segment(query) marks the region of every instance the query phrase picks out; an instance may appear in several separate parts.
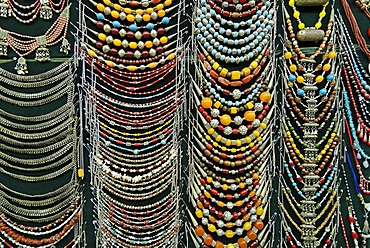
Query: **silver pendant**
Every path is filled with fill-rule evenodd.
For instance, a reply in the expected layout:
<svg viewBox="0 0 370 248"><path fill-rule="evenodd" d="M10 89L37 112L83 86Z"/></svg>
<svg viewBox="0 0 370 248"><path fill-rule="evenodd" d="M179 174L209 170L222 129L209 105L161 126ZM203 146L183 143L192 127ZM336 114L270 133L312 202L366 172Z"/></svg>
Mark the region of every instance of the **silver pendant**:
<svg viewBox="0 0 370 248"><path fill-rule="evenodd" d="M50 61L50 50L49 52L48 48L44 47L39 47L36 51L36 55L35 60L39 61L40 62L45 62Z"/></svg>
<svg viewBox="0 0 370 248"><path fill-rule="evenodd" d="M7 0L1 0L0 3L0 17L2 17L6 18L11 15L11 11L7 2Z"/></svg>
<svg viewBox="0 0 370 248"><path fill-rule="evenodd" d="M53 14L52 11L51 7L49 5L49 0L41 0L41 4L42 4L40 12L40 18L48 20L51 19Z"/></svg>
<svg viewBox="0 0 370 248"><path fill-rule="evenodd" d="M63 38L62 45L60 47L60 52L66 54L66 56L69 52L71 48L71 47L67 39L65 38Z"/></svg>
<svg viewBox="0 0 370 248"><path fill-rule="evenodd" d="M18 60L16 65L14 69L18 71L16 72L21 75L27 74L28 73L27 66L25 58L21 57Z"/></svg>

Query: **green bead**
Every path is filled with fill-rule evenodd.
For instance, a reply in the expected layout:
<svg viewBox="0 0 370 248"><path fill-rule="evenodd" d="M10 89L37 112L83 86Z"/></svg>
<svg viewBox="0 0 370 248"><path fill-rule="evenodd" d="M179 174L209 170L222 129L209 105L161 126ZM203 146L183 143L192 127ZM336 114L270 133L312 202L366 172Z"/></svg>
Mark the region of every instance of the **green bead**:
<svg viewBox="0 0 370 248"><path fill-rule="evenodd" d="M322 140L326 140L326 136L322 136Z"/></svg>
<svg viewBox="0 0 370 248"><path fill-rule="evenodd" d="M286 120L289 121L290 121L290 117L286 117Z"/></svg>
<svg viewBox="0 0 370 248"><path fill-rule="evenodd" d="M338 120L335 118L333 118L332 121L335 122Z"/></svg>
<svg viewBox="0 0 370 248"><path fill-rule="evenodd" d="M317 144L316 142L315 147L317 147L318 149L319 145L318 142ZM326 138L325 137L325 139L326 139Z"/></svg>
<svg viewBox="0 0 370 248"><path fill-rule="evenodd" d="M332 128L327 128L328 131L332 131Z"/></svg>
<svg viewBox="0 0 370 248"><path fill-rule="evenodd" d="M297 134L296 139L300 139L300 136L298 135Z"/></svg>
<svg viewBox="0 0 370 248"><path fill-rule="evenodd" d="M328 192L332 192L333 190L330 186L328 189Z"/></svg>
<svg viewBox="0 0 370 248"><path fill-rule="evenodd" d="M290 127L290 130L293 131L294 129L294 127Z"/></svg>
<svg viewBox="0 0 370 248"><path fill-rule="evenodd" d="M302 209L302 206L301 205L297 205L298 210L299 209Z"/></svg>

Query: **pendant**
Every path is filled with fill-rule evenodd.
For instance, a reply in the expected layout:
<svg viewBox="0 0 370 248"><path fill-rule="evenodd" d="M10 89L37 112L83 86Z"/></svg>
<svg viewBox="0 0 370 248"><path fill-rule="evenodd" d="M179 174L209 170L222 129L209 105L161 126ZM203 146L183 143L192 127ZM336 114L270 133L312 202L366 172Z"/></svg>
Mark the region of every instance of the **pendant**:
<svg viewBox="0 0 370 248"><path fill-rule="evenodd" d="M14 69L18 71L16 72L21 75L27 74L28 73L27 66L25 58L21 57L18 60L16 65Z"/></svg>
<svg viewBox="0 0 370 248"><path fill-rule="evenodd" d="M6 17L10 16L11 12L11 11L7 2L7 0L0 0L0 17L8 18Z"/></svg>
<svg viewBox="0 0 370 248"><path fill-rule="evenodd" d="M329 1L327 0L296 0L295 3L296 6L320 6L325 4Z"/></svg>
<svg viewBox="0 0 370 248"><path fill-rule="evenodd" d="M0 56L7 56L7 50L8 44L6 38L7 40L7 36L9 34L5 31L0 29Z"/></svg>
<svg viewBox="0 0 370 248"><path fill-rule="evenodd" d="M300 30L296 35L298 40L301 41L313 42L317 42L323 39L325 35L325 33L323 30L319 29L315 29L305 28L307 29Z"/></svg>
<svg viewBox="0 0 370 248"><path fill-rule="evenodd" d="M52 11L51 7L49 5L49 0L41 0L41 4L42 4L40 12L40 18L48 20L51 19L53 14Z"/></svg>
<svg viewBox="0 0 370 248"><path fill-rule="evenodd" d="M50 61L50 52L48 48L44 47L39 47L36 51L36 55L35 60L39 61L40 62L45 62Z"/></svg>
<svg viewBox="0 0 370 248"><path fill-rule="evenodd" d="M63 38L62 45L60 47L60 52L66 54L66 56L69 52L71 48L71 47L67 39L65 38Z"/></svg>

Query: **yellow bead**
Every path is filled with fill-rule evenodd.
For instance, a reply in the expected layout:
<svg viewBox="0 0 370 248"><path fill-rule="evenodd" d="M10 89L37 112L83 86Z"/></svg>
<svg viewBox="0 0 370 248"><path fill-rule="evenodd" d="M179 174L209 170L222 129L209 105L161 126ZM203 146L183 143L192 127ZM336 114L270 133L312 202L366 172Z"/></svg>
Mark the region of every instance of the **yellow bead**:
<svg viewBox="0 0 370 248"><path fill-rule="evenodd" d="M207 129L209 130L207 131L209 135L212 135L213 134L215 130L213 128L209 128L211 129Z"/></svg>
<svg viewBox="0 0 370 248"><path fill-rule="evenodd" d="M106 39L106 35L102 33L99 33L98 35L98 39L102 41L105 41Z"/></svg>
<svg viewBox="0 0 370 248"><path fill-rule="evenodd" d="M231 148L230 152L231 150L231 153L236 153L237 151L237 149L235 148Z"/></svg>
<svg viewBox="0 0 370 248"><path fill-rule="evenodd" d="M323 158L321 157L323 156L319 154L317 157L319 159Z"/></svg>
<svg viewBox="0 0 370 248"><path fill-rule="evenodd" d="M296 72L297 70L297 66L295 64L291 64L289 67L290 71L292 72Z"/></svg>
<svg viewBox="0 0 370 248"><path fill-rule="evenodd" d="M175 57L175 53L172 53L167 56L168 60L173 60Z"/></svg>
<svg viewBox="0 0 370 248"><path fill-rule="evenodd" d="M208 230L211 232L215 232L216 231L216 227L212 224L209 224L208 226Z"/></svg>
<svg viewBox="0 0 370 248"><path fill-rule="evenodd" d="M106 60L106 64L110 67L114 67L115 63L114 65L114 62L108 60L107 62Z"/></svg>
<svg viewBox="0 0 370 248"><path fill-rule="evenodd" d="M321 22L317 22L315 25L316 28L319 29L321 28L322 24Z"/></svg>
<svg viewBox="0 0 370 248"><path fill-rule="evenodd" d="M202 218L203 217L203 213L202 210L198 209L197 209L195 213L198 218Z"/></svg>
<svg viewBox="0 0 370 248"><path fill-rule="evenodd" d="M333 143L333 139L329 139L328 142L329 144Z"/></svg>
<svg viewBox="0 0 370 248"><path fill-rule="evenodd" d="M248 146L251 148L255 145L254 142L251 142Z"/></svg>
<svg viewBox="0 0 370 248"><path fill-rule="evenodd" d="M219 207L224 207L225 205L225 203L221 201L218 201L217 204Z"/></svg>
<svg viewBox="0 0 370 248"><path fill-rule="evenodd" d="M145 12L141 9L137 9L135 10L136 14L137 14L142 16L144 13Z"/></svg>
<svg viewBox="0 0 370 248"><path fill-rule="evenodd" d="M254 106L253 102L248 102L246 105L248 109L252 109Z"/></svg>
<svg viewBox="0 0 370 248"><path fill-rule="evenodd" d="M325 11L321 11L319 14L320 19L321 18L325 17L326 13Z"/></svg>
<svg viewBox="0 0 370 248"><path fill-rule="evenodd" d="M329 58L331 59L335 58L336 54L335 51L330 51L328 55Z"/></svg>
<svg viewBox="0 0 370 248"><path fill-rule="evenodd" d="M136 49L138 46L139 45L135 42L131 42L130 41L129 46L131 49Z"/></svg>
<svg viewBox="0 0 370 248"><path fill-rule="evenodd" d="M252 141L251 137L249 136L248 135L245 139L246 143L251 143Z"/></svg>
<svg viewBox="0 0 370 248"><path fill-rule="evenodd" d="M249 67L246 67L242 69L242 71L244 75L245 76L246 76L250 75L251 71Z"/></svg>
<svg viewBox="0 0 370 248"><path fill-rule="evenodd" d="M289 4L290 7L293 7L295 5L295 1L293 0L289 0L288 4Z"/></svg>
<svg viewBox="0 0 370 248"><path fill-rule="evenodd" d="M255 137L259 137L260 136L260 132L258 130L254 130L253 133L255 136Z"/></svg>
<svg viewBox="0 0 370 248"><path fill-rule="evenodd" d="M101 12L103 12L105 8L106 7L102 4L100 3L96 5L96 8Z"/></svg>
<svg viewBox="0 0 370 248"><path fill-rule="evenodd" d="M240 200L235 203L236 207L239 207L243 205L243 201Z"/></svg>
<svg viewBox="0 0 370 248"><path fill-rule="evenodd" d="M157 63L153 62L149 64L149 68L152 69L156 67L157 65Z"/></svg>
<svg viewBox="0 0 370 248"><path fill-rule="evenodd" d="M226 146L230 146L232 143L233 142L229 139L227 140L226 140L225 144Z"/></svg>
<svg viewBox="0 0 370 248"><path fill-rule="evenodd" d="M296 18L299 18L300 14L300 12L298 11L294 11L293 15L295 19Z"/></svg>
<svg viewBox="0 0 370 248"><path fill-rule="evenodd" d="M251 227L252 227L250 222L245 222L243 226L243 228L247 231L251 229Z"/></svg>
<svg viewBox="0 0 370 248"><path fill-rule="evenodd" d="M207 135L206 136L206 140L211 140L211 136Z"/></svg>
<svg viewBox="0 0 370 248"><path fill-rule="evenodd" d="M299 83L303 83L304 81L304 77L302 76L298 76L296 79L297 82Z"/></svg>
<svg viewBox="0 0 370 248"><path fill-rule="evenodd" d="M164 6L163 4L158 4L157 6L156 4L156 9L159 10L163 10Z"/></svg>
<svg viewBox="0 0 370 248"><path fill-rule="evenodd" d="M234 232L232 230L228 230L225 232L225 236L228 238L232 238L234 236Z"/></svg>
<svg viewBox="0 0 370 248"><path fill-rule="evenodd" d="M267 124L264 122L262 122L261 121L260 126L262 129L266 129L267 128Z"/></svg>
<svg viewBox="0 0 370 248"><path fill-rule="evenodd" d="M253 173L252 175L253 179L258 179L259 177L258 173Z"/></svg>
<svg viewBox="0 0 370 248"><path fill-rule="evenodd" d="M153 8L147 8L146 11L147 14L151 14L154 10Z"/></svg>
<svg viewBox="0 0 370 248"><path fill-rule="evenodd" d="M215 62L216 63L213 63L212 67L215 71L216 70L220 67L219 63Z"/></svg>
<svg viewBox="0 0 370 248"><path fill-rule="evenodd" d="M224 191L228 190L228 185L226 184L224 184L223 183L222 188Z"/></svg>
<svg viewBox="0 0 370 248"><path fill-rule="evenodd" d="M227 248L235 248L234 244L230 243L227 245Z"/></svg>
<svg viewBox="0 0 370 248"><path fill-rule="evenodd" d="M321 83L324 79L325 78L321 75L317 76L315 80L317 83Z"/></svg>
<svg viewBox="0 0 370 248"><path fill-rule="evenodd" d="M237 112L237 108L235 107L231 107L230 110L230 114L236 114Z"/></svg>
<svg viewBox="0 0 370 248"><path fill-rule="evenodd" d="M94 57L96 55L95 51L91 50L88 50L88 54L92 57Z"/></svg>
<svg viewBox="0 0 370 248"><path fill-rule="evenodd" d="M220 108L221 104L221 102L217 101L212 105L216 108Z"/></svg>
<svg viewBox="0 0 370 248"><path fill-rule="evenodd" d="M84 176L84 170L80 168L79 170L78 168L78 176L79 178L83 178Z"/></svg>
<svg viewBox="0 0 370 248"><path fill-rule="evenodd" d="M212 144L214 147L218 147L219 144L217 142L213 142Z"/></svg>
<svg viewBox="0 0 370 248"><path fill-rule="evenodd" d="M207 177L207 179L206 179L208 183L212 183L213 180L212 177Z"/></svg>
<svg viewBox="0 0 370 248"><path fill-rule="evenodd" d="M123 12L124 10L124 13L129 14L133 13L132 12L132 9L130 8L124 8Z"/></svg>
<svg viewBox="0 0 370 248"><path fill-rule="evenodd" d="M164 17L166 13L164 10L159 10L158 13L157 13L160 18Z"/></svg>
<svg viewBox="0 0 370 248"><path fill-rule="evenodd" d="M247 148L243 146L244 147L240 147L240 151L243 152L247 149Z"/></svg>
<svg viewBox="0 0 370 248"><path fill-rule="evenodd" d="M172 0L166 0L164 3L165 6L170 6L172 4Z"/></svg>
<svg viewBox="0 0 370 248"><path fill-rule="evenodd" d="M222 145L221 150L225 152L226 150L227 152L227 149L224 145L223 147Z"/></svg>
<svg viewBox="0 0 370 248"><path fill-rule="evenodd" d="M111 4L111 1L109 0L103 0L104 4L109 5Z"/></svg>
<svg viewBox="0 0 370 248"><path fill-rule="evenodd" d="M130 14L128 15L127 15L126 19L128 20L126 21L133 22L135 21L135 19L134 15Z"/></svg>
<svg viewBox="0 0 370 248"><path fill-rule="evenodd" d="M331 137L334 137L332 138L336 137L336 133L331 133Z"/></svg>
<svg viewBox="0 0 370 248"><path fill-rule="evenodd" d="M209 192L208 191L204 191L204 194L206 198L211 198L211 196Z"/></svg>
<svg viewBox="0 0 370 248"><path fill-rule="evenodd" d="M223 77L225 77L227 75L228 71L228 69L224 68L222 68L220 72L220 76Z"/></svg>
<svg viewBox="0 0 370 248"><path fill-rule="evenodd" d="M286 60L287 59L288 60L292 58L292 53L290 52L285 52L284 56Z"/></svg>
<svg viewBox="0 0 370 248"><path fill-rule="evenodd" d="M291 132L289 131L287 131L286 134L287 136L291 136Z"/></svg>
<svg viewBox="0 0 370 248"><path fill-rule="evenodd" d="M240 78L240 71L231 71L231 80L239 80Z"/></svg>
<svg viewBox="0 0 370 248"><path fill-rule="evenodd" d="M146 48L152 48L153 46L153 45L152 41L146 41L144 44Z"/></svg>
<svg viewBox="0 0 370 248"><path fill-rule="evenodd" d="M331 65L329 64L325 64L323 67L324 72L325 71L329 71L331 67Z"/></svg>
<svg viewBox="0 0 370 248"><path fill-rule="evenodd" d="M244 187L245 189L245 184L242 182L239 183L239 188L243 189Z"/></svg>
<svg viewBox="0 0 370 248"><path fill-rule="evenodd" d="M242 140L238 139L236 141L236 146L238 146L238 147L242 145L241 141Z"/></svg>
<svg viewBox="0 0 370 248"><path fill-rule="evenodd" d="M222 137L223 136L219 135L215 138L217 142L220 142L222 139Z"/></svg>
<svg viewBox="0 0 370 248"><path fill-rule="evenodd" d="M299 158L304 159L304 155L302 153L301 155L300 153Z"/></svg>
<svg viewBox="0 0 370 248"><path fill-rule="evenodd" d="M118 47L120 47L122 45L122 41L118 39L114 39L113 42L114 45Z"/></svg>
<svg viewBox="0 0 370 248"><path fill-rule="evenodd" d="M144 14L143 16L143 20L146 22L149 22L151 20L151 16L148 14ZM148 13L148 11L146 12Z"/></svg>
<svg viewBox="0 0 370 248"><path fill-rule="evenodd" d="M168 42L168 38L166 36L162 36L160 39L160 43L162 44L166 44Z"/></svg>
<svg viewBox="0 0 370 248"><path fill-rule="evenodd" d="M303 23L299 23L298 26L298 28L302 30L303 29L305 28L305 24Z"/></svg>
<svg viewBox="0 0 370 248"><path fill-rule="evenodd" d="M136 66L132 65L128 66L127 65L127 69L130 71L136 71Z"/></svg>
<svg viewBox="0 0 370 248"><path fill-rule="evenodd" d="M258 215L262 215L264 212L263 208L262 207L258 207L256 210L256 214Z"/></svg>
<svg viewBox="0 0 370 248"><path fill-rule="evenodd" d="M114 4L113 7L115 10L120 11L121 11L121 6L118 4Z"/></svg>
<svg viewBox="0 0 370 248"><path fill-rule="evenodd" d="M250 66L254 69L258 66L258 63L256 61L252 61L254 62L251 62Z"/></svg>
<svg viewBox="0 0 370 248"><path fill-rule="evenodd" d="M256 138L257 141L261 141L262 139L262 137L260 136Z"/></svg>

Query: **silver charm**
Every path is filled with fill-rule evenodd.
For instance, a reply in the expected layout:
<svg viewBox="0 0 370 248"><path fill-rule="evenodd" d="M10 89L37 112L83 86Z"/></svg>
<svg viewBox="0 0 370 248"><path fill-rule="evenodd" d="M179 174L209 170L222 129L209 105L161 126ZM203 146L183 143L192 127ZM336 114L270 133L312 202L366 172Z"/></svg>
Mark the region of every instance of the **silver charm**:
<svg viewBox="0 0 370 248"><path fill-rule="evenodd" d="M35 60L39 61L40 62L45 62L50 61L50 52L46 47L46 45L47 41L45 36L44 35L36 38L37 43L39 47L38 48L36 51L36 55Z"/></svg>
<svg viewBox="0 0 370 248"><path fill-rule="evenodd" d="M27 66L25 58L21 57L18 60L16 65L14 69L18 71L16 72L21 75L27 74L28 73Z"/></svg>
<svg viewBox="0 0 370 248"><path fill-rule="evenodd" d="M60 52L65 54L67 55L71 49L71 45L70 44L66 38L63 38L62 45L60 47Z"/></svg>
<svg viewBox="0 0 370 248"><path fill-rule="evenodd" d="M7 2L9 1L5 0L0 0L0 17L8 18L6 17L11 16L11 8L10 10L9 6Z"/></svg>
<svg viewBox="0 0 370 248"><path fill-rule="evenodd" d="M40 12L40 18L48 20L52 18L53 12L52 14L52 10L50 6L49 0L41 0L41 6L42 4Z"/></svg>
<svg viewBox="0 0 370 248"><path fill-rule="evenodd" d="M1 30L0 28L0 56L7 56L7 49L8 45L7 40L7 33L8 35L7 31Z"/></svg>

